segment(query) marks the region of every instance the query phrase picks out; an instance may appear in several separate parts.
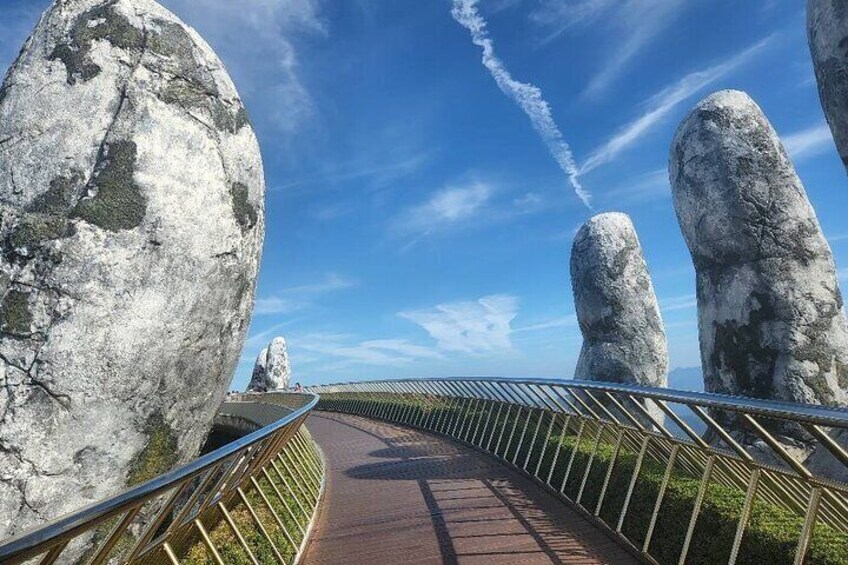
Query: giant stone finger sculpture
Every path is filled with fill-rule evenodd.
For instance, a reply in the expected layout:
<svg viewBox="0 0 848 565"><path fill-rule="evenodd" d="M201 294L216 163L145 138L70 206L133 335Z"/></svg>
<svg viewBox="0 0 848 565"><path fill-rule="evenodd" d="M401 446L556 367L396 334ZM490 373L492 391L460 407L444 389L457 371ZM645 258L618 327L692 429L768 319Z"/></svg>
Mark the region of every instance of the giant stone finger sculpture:
<svg viewBox="0 0 848 565"><path fill-rule="evenodd" d="M808 41L813 61L821 103L840 156L844 164L848 169L848 3L844 0L807 0L807 21Z"/></svg>
<svg viewBox="0 0 848 565"><path fill-rule="evenodd" d="M848 390L848 330L833 258L802 185L775 132L758 106L743 92L721 90L699 103L680 125L671 147L669 168L676 212L696 269L700 344L706 391L827 405L844 404ZM787 434L803 440L804 434L783 430Z"/></svg>
<svg viewBox="0 0 848 565"><path fill-rule="evenodd" d="M247 388L247 392L264 392L288 388L291 375L291 368L287 351L286 340L282 337L275 337L268 346L261 351L257 357L251 379Z"/></svg>
<svg viewBox="0 0 848 565"><path fill-rule="evenodd" d="M577 316L584 340L575 372L575 378L620 383L667 387L668 354L667 341L657 301L638 238L630 218L623 213L605 213L594 216L580 228L573 243L570 262L572 286ZM661 417L655 406L650 408L654 416Z"/></svg>
<svg viewBox="0 0 848 565"><path fill-rule="evenodd" d="M264 179L258 144L236 91L220 61L198 34L152 0L56 0L44 15L0 87L0 293L0 470L0 538L110 495L191 459L199 450L232 376L249 322L264 231Z"/></svg>

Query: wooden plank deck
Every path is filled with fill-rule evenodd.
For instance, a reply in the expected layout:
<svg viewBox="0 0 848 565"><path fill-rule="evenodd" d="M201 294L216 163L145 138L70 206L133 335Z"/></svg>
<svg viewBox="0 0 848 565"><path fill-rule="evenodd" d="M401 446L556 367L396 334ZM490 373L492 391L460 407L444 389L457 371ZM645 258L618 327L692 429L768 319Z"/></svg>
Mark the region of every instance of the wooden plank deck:
<svg viewBox="0 0 848 565"><path fill-rule="evenodd" d="M305 555L304 564L361 564L378 565L430 563L465 564L523 564L552 563L575 564L629 564L639 562L597 527L524 476L501 465L488 456L445 439L427 433L356 416L328 413L311 414L307 426L326 454L329 466L327 493L313 539Z"/></svg>

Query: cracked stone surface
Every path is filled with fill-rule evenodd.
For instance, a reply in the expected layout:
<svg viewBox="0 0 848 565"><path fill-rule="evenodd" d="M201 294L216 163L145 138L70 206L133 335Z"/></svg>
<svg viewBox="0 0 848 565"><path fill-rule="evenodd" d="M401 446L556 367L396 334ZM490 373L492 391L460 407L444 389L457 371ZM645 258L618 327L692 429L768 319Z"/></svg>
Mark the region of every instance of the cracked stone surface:
<svg viewBox="0 0 848 565"><path fill-rule="evenodd" d="M667 340L653 286L636 232L629 217L621 213L605 213L594 216L580 228L573 243L570 262L571 278L577 318L584 339L574 377L580 379L660 387L667 386L668 353ZM655 406L650 409L655 416L662 417Z"/></svg>
<svg viewBox="0 0 848 565"><path fill-rule="evenodd" d="M249 321L264 232L264 179L258 145L237 92L220 61L198 34L152 0L56 0L43 16L0 87L0 439L0 538L106 497L196 456L235 369Z"/></svg>
<svg viewBox="0 0 848 565"><path fill-rule="evenodd" d="M288 388L291 377L291 368L285 339L281 337L275 337L266 348L261 351L257 357L250 382L246 390L248 392L264 392Z"/></svg>
<svg viewBox="0 0 848 565"><path fill-rule="evenodd" d="M848 329L833 257L802 185L776 133L758 106L744 92L720 91L699 102L679 127L671 147L669 168L676 212L696 269L700 344L706 391L824 405L845 405L848 395ZM790 437L805 439L799 431L783 430Z"/></svg>
<svg viewBox="0 0 848 565"><path fill-rule="evenodd" d="M848 3L844 0L807 0L807 23L808 41L816 76L819 94L822 106L843 163L848 170Z"/></svg>

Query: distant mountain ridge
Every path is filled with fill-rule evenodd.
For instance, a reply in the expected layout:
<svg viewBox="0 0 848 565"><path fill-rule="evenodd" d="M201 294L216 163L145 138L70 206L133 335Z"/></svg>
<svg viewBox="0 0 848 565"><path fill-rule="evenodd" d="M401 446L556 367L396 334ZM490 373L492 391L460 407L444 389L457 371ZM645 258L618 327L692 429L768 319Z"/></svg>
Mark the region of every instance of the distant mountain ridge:
<svg viewBox="0 0 848 565"><path fill-rule="evenodd" d="M669 372L668 379L668 388L678 390L682 390L700 392L704 392L704 388L703 373L701 367L678 367Z"/></svg>

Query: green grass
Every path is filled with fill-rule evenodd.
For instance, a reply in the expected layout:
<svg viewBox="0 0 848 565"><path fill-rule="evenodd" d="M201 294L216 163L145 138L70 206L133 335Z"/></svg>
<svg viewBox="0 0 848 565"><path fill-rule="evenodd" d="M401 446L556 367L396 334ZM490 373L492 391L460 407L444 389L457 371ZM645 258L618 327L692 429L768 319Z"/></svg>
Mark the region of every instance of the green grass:
<svg viewBox="0 0 848 565"><path fill-rule="evenodd" d="M595 452L595 428L587 425L581 440L577 441L577 426L571 426L563 438L562 447L550 483L558 491L573 453L572 469L562 491L572 500L576 501L590 457L592 464L580 500L582 506L594 513L609 466L613 465L599 517L612 527L616 527L638 457L636 449L622 447L613 463L614 437L605 432ZM769 503L758 496L755 500L748 525L743 536L737 563L749 565L780 565L793 562L804 519L803 515ZM744 490L723 485L713 480L708 485L688 553L687 564L714 564L728 561L745 498ZM660 564L677 564L700 485L700 475L694 476L683 467L679 459L670 476L648 552ZM500 430L507 425L498 454L520 466L528 459L527 470L534 471L541 453L540 475L546 479L559 441L560 423L555 425L554 432L545 444L550 414L544 415L536 440L532 440L538 421L538 411L531 416L520 451L518 445L527 417L526 409L519 417L513 441L508 446L508 438L515 422L516 410L503 407L491 445L493 450L500 436ZM645 456L621 531L635 546L642 548L666 469L666 462ZM807 554L807 564L840 565L848 564L848 533L817 523ZM428 416L430 422L437 422L441 413L445 418L457 415L448 404L427 405L418 399L409 399L405 405L411 407L412 421L421 416ZM484 409L471 414L472 428L488 411ZM332 399L324 399L317 409L333 408ZM498 409L497 405L490 415L494 419Z"/></svg>
<svg viewBox="0 0 848 565"><path fill-rule="evenodd" d="M264 476L257 480L261 489L296 544L301 544L302 536L299 527L306 528L309 520L299 509L294 498L273 470L269 468L269 475L296 518L295 519L279 498L269 482ZM238 529L244 537L253 554L260 563L273 563L277 562L272 546L260 531L243 502L237 496L226 506ZM216 513L203 521L214 545L225 563L236 565L248 565L252 563L230 527L220 514ZM291 562L299 547L293 545L278 525L276 520L254 487L244 491L246 497L278 550L287 562ZM188 565L210 565L215 563L202 540L198 537L181 559L181 563ZM287 482L295 488L294 484L297 479L291 476L278 464ZM310 516L314 509L306 501L299 490L302 504Z"/></svg>

